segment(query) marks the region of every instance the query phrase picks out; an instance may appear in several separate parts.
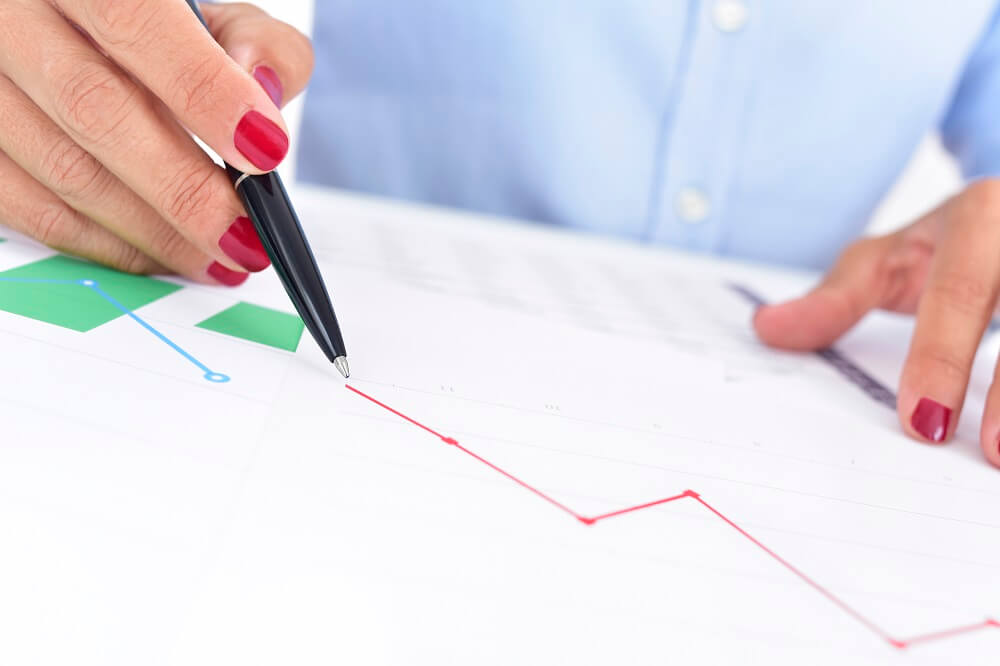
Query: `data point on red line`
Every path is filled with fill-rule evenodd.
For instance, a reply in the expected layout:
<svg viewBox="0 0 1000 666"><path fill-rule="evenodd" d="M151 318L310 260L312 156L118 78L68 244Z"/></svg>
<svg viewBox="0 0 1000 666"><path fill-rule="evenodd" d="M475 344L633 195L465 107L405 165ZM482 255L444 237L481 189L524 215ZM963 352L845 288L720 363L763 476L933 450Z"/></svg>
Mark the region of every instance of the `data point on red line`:
<svg viewBox="0 0 1000 666"><path fill-rule="evenodd" d="M582 516L572 509L473 451L459 445L457 440L443 435L400 411L349 385L344 385L351 391L415 426L434 435L444 442L456 446L461 452L494 470L574 518L583 525L591 526L603 520L653 508L685 498L694 498L706 509L779 564L890 645L900 650L908 649L915 644L932 642L993 628L1000 628L1000 622L991 618L980 623L911 637L905 641L890 637L888 633L815 580L771 549L728 517L705 501L698 492L688 489L679 494L642 504L627 507L593 517Z"/></svg>

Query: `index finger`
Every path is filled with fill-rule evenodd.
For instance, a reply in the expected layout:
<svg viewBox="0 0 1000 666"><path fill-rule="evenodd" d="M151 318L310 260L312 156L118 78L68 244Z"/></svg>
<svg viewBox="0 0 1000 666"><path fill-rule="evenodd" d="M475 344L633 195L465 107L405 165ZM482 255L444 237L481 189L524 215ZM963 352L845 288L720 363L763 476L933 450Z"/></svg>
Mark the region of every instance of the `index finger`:
<svg viewBox="0 0 1000 666"><path fill-rule="evenodd" d="M789 350L808 351L822 348L831 344L851 328L871 310L883 304L896 289L896 280L887 268L889 255L899 244L896 235L858 241L845 251L821 283L804 296L781 304L762 306L754 316L753 325L761 340L771 346Z"/></svg>
<svg viewBox="0 0 1000 666"><path fill-rule="evenodd" d="M258 83L225 53L185 3L180 0L57 0L58 7L97 43L108 55L163 101L177 119L233 166L248 173L272 171L286 156L288 149L287 129L278 109Z"/></svg>
<svg viewBox="0 0 1000 666"><path fill-rule="evenodd" d="M967 195L951 204L947 231L939 242L924 292L919 304L916 325L900 382L898 413L904 429L912 436L935 443L942 443L953 433L964 401L971 370L980 341L993 312L1000 283L1000 263L995 258L1000 242L1000 227L996 223L995 211L1000 210L995 203L984 202L983 186L970 186Z"/></svg>

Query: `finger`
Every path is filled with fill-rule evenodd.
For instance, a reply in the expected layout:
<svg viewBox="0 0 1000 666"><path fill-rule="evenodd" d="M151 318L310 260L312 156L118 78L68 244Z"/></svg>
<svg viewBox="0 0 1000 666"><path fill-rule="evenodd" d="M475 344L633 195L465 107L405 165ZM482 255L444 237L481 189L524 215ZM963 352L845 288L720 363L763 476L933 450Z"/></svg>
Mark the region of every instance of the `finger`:
<svg viewBox="0 0 1000 666"><path fill-rule="evenodd" d="M228 56L185 4L179 1L151 0L126 2L103 0L58 0L59 8L89 35L110 57L162 100L179 121L197 135L226 161L242 171L257 173L273 170L286 156L288 149L288 131L278 109L258 83Z"/></svg>
<svg viewBox="0 0 1000 666"><path fill-rule="evenodd" d="M164 270L155 261L110 232L72 209L30 176L8 157L0 152L0 224L31 237L55 249L89 259L129 273L154 273Z"/></svg>
<svg viewBox="0 0 1000 666"><path fill-rule="evenodd" d="M821 283L805 296L779 305L761 307L755 315L753 325L760 339L769 345L783 349L800 350L812 350L827 347L852 327L867 313L890 299L898 289L899 279L891 269L890 255L898 246L898 239L895 235L859 241L847 249Z"/></svg>
<svg viewBox="0 0 1000 666"><path fill-rule="evenodd" d="M26 30L5 34L0 54L0 65L11 80L77 144L93 156L196 247L220 265L231 270L262 270L268 263L258 239L241 232L245 212L225 174L163 110L159 103L99 53L46 3L22 4L0 4L0 18L11 18L26 26L42 26L33 33ZM44 61L45 67L34 66Z"/></svg>
<svg viewBox="0 0 1000 666"><path fill-rule="evenodd" d="M995 466L1000 467L1000 361L994 372L993 380L987 395L980 432L981 445L986 458Z"/></svg>
<svg viewBox="0 0 1000 666"><path fill-rule="evenodd" d="M908 434L922 440L937 443L945 441L954 431L966 392L972 366L980 340L991 317L997 299L1000 267L996 254L1000 244L1000 229L996 213L1000 211L1000 203L987 199L988 190L976 184L949 205L947 230L939 242L917 313L917 322L900 382L898 409L900 420Z"/></svg>
<svg viewBox="0 0 1000 666"><path fill-rule="evenodd" d="M271 17L256 6L245 3L207 4L202 6L202 11L211 30L222 47L244 70L250 72L279 108L295 97L305 89L313 70L314 56L310 40L295 28Z"/></svg>
<svg viewBox="0 0 1000 666"><path fill-rule="evenodd" d="M5 130L0 135L0 149L38 182L57 195L68 205L142 251L167 269L196 280L215 282L206 274L213 260L190 243L133 192L65 134L5 77L0 76L0 126Z"/></svg>

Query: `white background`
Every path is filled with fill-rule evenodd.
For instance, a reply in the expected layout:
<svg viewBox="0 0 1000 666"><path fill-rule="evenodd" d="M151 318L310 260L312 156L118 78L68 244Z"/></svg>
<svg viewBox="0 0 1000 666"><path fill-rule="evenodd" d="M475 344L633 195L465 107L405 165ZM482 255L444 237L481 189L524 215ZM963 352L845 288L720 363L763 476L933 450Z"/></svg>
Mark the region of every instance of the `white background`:
<svg viewBox="0 0 1000 666"><path fill-rule="evenodd" d="M916 152L908 167L875 215L869 228L870 233L881 233L904 224L934 206L960 186L960 177L953 162L941 147L936 136L928 136ZM310 0L258 0L256 4L275 16L297 27L307 33L311 32L314 3ZM290 121L295 122L301 112L301 99L288 110ZM294 175L290 164L285 168L289 177Z"/></svg>

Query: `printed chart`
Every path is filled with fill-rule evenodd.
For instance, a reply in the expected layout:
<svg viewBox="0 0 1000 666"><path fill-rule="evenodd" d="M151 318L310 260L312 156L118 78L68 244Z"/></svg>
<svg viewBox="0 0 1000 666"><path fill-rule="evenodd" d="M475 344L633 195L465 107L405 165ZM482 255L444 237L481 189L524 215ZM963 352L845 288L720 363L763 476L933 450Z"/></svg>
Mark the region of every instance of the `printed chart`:
<svg viewBox="0 0 1000 666"><path fill-rule="evenodd" d="M847 604L796 566L787 561L715 508L697 492L689 489L677 494L595 515L583 515L465 447L454 438L440 433L349 384L345 386L348 390L435 437L441 441L489 468L586 526L592 526L602 521L688 499L695 501L772 558L777 563L884 641L895 648L904 649L924 643L943 640L985 630L1000 629L1000 621L990 618L974 624L952 627L906 638L892 636L861 613Z"/></svg>
<svg viewBox="0 0 1000 666"><path fill-rule="evenodd" d="M135 312L140 308L183 289L172 283L147 277L125 274L60 254L0 272L0 310L79 332L86 332L123 316L127 317L200 370L206 380L218 383L230 382L230 376L212 370L189 351L181 347ZM199 328L293 352L298 346L304 327L300 318L296 315L248 303L240 302L196 324Z"/></svg>
<svg viewBox="0 0 1000 666"><path fill-rule="evenodd" d="M829 354L784 355L760 347L747 325L754 304L733 283L771 299L798 292L811 278L432 211L307 192L296 199L335 299L355 373L346 385L302 331L275 276L266 272L234 291L118 274L15 241L0 244L0 404L0 533L11 536L0 551L0 660L4 663L199 666L225 664L766 664L994 664L1000 647L1000 533L998 477L977 451L976 421L997 349L985 344L956 442L946 447L920 446L899 433L891 395L911 324L900 317L874 317Z"/></svg>

